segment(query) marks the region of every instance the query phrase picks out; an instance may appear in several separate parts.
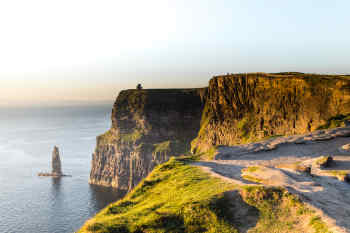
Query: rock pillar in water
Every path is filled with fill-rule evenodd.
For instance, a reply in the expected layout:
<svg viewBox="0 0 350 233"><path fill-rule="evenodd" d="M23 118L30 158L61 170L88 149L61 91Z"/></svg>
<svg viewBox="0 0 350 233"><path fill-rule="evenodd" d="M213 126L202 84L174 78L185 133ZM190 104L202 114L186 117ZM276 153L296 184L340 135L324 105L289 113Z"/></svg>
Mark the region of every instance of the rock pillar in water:
<svg viewBox="0 0 350 233"><path fill-rule="evenodd" d="M60 156L59 154L59 150L57 146L55 146L52 154L52 174L62 175L61 164Z"/></svg>

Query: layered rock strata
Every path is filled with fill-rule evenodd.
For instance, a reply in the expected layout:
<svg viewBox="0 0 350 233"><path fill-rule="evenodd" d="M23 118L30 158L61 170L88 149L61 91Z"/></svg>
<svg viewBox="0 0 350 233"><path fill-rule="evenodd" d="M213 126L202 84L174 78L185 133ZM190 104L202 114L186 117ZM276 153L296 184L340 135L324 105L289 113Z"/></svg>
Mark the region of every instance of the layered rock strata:
<svg viewBox="0 0 350 233"><path fill-rule="evenodd" d="M52 154L52 174L62 175L61 162L59 152L59 150L57 146L55 146L53 151Z"/></svg>
<svg viewBox="0 0 350 233"><path fill-rule="evenodd" d="M157 165L168 160L170 156L177 156L189 151L196 153L211 151L213 147L221 145L229 146L254 142L276 136L308 133L317 129L325 129L348 125L350 117L350 76L322 75L295 73L281 73L275 74L259 73L218 76L210 80L208 88L196 89L174 89L128 90L120 92L112 111L112 126L110 130L97 138L97 144L93 157L89 183L110 186L129 191Z"/></svg>
<svg viewBox="0 0 350 233"><path fill-rule="evenodd" d="M112 126L110 130L97 138L97 144L92 161L92 166L89 183L115 187L122 190L130 190L152 171L155 166L166 161L172 156L178 156L190 150L190 143L196 136L199 129L201 116L207 89L201 89L131 90L121 91L114 105L111 118L112 122Z"/></svg>
<svg viewBox="0 0 350 233"><path fill-rule="evenodd" d="M55 145L52 154L52 162L51 160L52 166L52 172L50 173L46 173L42 172L37 175L39 176L50 176L54 177L69 176L62 173L61 162L59 151L59 148L56 146Z"/></svg>
<svg viewBox="0 0 350 233"><path fill-rule="evenodd" d="M210 80L207 99L201 122L201 128L196 139L192 144L192 152L206 151L213 146L220 145L229 146L257 141L273 136L286 136L306 133L322 128L344 126L348 123L347 118L350 112L350 76L332 76L296 73L282 73L276 74L254 73L252 74L242 74L218 76Z"/></svg>

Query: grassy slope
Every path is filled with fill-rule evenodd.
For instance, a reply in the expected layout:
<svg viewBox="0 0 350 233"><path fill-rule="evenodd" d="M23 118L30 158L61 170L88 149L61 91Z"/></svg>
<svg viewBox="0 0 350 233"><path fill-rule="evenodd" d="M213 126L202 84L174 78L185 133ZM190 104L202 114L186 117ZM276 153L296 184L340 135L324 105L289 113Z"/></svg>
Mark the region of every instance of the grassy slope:
<svg viewBox="0 0 350 233"><path fill-rule="evenodd" d="M211 177L200 169L189 164L190 159L182 158L173 158L169 161L159 166L130 193L124 198L116 203L110 205L100 212L93 218L86 222L79 232L111 232L115 233L120 232L240 232L246 226L250 224L252 227L250 232L327 232L326 226L295 197L284 190L279 188L265 188L261 186L238 187L217 178ZM225 195L229 193L238 193L234 198ZM246 210L245 215L239 214L242 210Z"/></svg>

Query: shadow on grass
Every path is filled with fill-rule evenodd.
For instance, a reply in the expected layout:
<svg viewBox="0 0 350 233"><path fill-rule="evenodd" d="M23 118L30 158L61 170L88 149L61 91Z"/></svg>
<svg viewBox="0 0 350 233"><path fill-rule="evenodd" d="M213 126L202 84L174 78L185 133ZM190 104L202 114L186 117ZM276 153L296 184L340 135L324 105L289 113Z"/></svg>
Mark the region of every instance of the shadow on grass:
<svg viewBox="0 0 350 233"><path fill-rule="evenodd" d="M237 189L232 191L228 191L224 193L221 197L212 201L210 205L211 210L216 213L217 216L227 222L235 226L240 232L244 233L248 232L249 229L255 227L259 219L259 210L255 207L248 204L243 200L241 195Z"/></svg>

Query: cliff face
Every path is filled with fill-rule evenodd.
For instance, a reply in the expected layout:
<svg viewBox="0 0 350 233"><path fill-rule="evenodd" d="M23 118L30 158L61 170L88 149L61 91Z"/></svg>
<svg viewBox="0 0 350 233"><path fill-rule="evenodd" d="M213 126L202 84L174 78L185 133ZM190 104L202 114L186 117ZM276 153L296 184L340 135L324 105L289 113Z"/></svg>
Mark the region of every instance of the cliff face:
<svg viewBox="0 0 350 233"><path fill-rule="evenodd" d="M184 153L190 150L190 143L196 136L199 129L201 116L207 89L182 89L152 90L127 90L120 93L114 105L112 113L112 126L110 130L97 138L97 146L93 155L92 166L89 183L108 186L112 186L124 190L130 190L152 171L155 166L166 161L172 156L176 156Z"/></svg>
<svg viewBox="0 0 350 233"><path fill-rule="evenodd" d="M295 73L283 73L275 74L255 73L221 76L215 77L210 80L207 99L201 122L200 130L197 137L192 143L192 152L206 151L214 145L235 145L255 141L275 135L289 135L306 133L317 129L322 125L326 124L330 118L350 113L350 76L330 76Z"/></svg>
<svg viewBox="0 0 350 233"><path fill-rule="evenodd" d="M321 125L332 126L338 126L339 120L350 116L350 76L331 76L296 73L283 73L275 74L256 73L219 76L211 79L208 88L198 89L129 90L120 92L112 112L112 126L110 130L97 138L97 146L93 156L90 183L114 187L125 190L130 190L157 165L168 160L170 156L176 156L192 150L192 152L205 152L218 145L233 145L256 141L277 135L284 135L303 134L318 129ZM330 119L335 120L330 123Z"/></svg>
<svg viewBox="0 0 350 233"><path fill-rule="evenodd" d="M55 146L53 151L52 154L52 174L62 175L61 162L59 152L59 150L57 146Z"/></svg>

